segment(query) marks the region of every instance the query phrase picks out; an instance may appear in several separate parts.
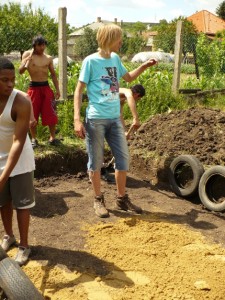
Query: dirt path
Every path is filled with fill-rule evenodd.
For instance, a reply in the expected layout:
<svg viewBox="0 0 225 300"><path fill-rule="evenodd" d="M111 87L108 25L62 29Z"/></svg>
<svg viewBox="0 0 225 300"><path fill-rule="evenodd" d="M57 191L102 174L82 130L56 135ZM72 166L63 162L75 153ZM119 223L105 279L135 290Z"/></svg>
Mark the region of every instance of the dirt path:
<svg viewBox="0 0 225 300"><path fill-rule="evenodd" d="M154 186L134 176L128 178L128 192L136 204L140 204L144 210L143 215L139 216L114 210L115 185L103 182L107 206L110 210L110 219L100 219L93 214L93 206L92 191L86 177L80 179L75 176L69 176L43 178L35 181L37 206L32 210L30 234L30 242L32 246L32 255L31 260L23 269L47 299L58 300L76 299L95 300L129 300L198 299L225 299L225 291L224 287L225 273L224 263L225 259L224 219L224 215L210 213L203 209L198 200L189 201L178 198L168 190ZM12 257L17 249L12 249L8 254Z"/></svg>
<svg viewBox="0 0 225 300"><path fill-rule="evenodd" d="M60 155L60 159L55 156L49 161L49 156L38 161L36 174L65 174L59 177L47 177L35 180L36 196L36 206L32 211L30 234L30 242L32 249L31 261L23 269L47 299L58 300L225 300L225 238L224 231L225 215L221 213L213 213L204 209L197 198L188 200L177 198L164 182L168 181L168 165L172 158L181 154L193 154L205 165L224 164L224 149L225 113L218 110L194 108L193 109L155 116L143 125L130 142L131 164L131 173L128 178L127 190L132 200L143 208L144 213L140 216L119 212L114 209L115 195L115 185L102 182L107 206L110 211L110 219L100 219L93 213L93 198L92 191L87 179L82 173L76 175L65 175L66 171L73 170L74 174L86 168L86 154L78 150L73 157ZM8 254L12 257L17 249L12 249ZM14 224L17 238L18 233Z"/></svg>

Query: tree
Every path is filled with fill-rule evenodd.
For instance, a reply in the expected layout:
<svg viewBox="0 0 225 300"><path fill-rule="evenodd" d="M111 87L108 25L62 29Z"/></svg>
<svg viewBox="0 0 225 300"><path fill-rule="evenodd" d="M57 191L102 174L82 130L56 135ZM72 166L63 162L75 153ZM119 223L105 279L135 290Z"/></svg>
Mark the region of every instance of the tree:
<svg viewBox="0 0 225 300"><path fill-rule="evenodd" d="M32 40L35 35L41 34L45 37L48 42L48 52L52 55L56 55L58 51L58 23L41 9L33 10L31 3L22 7L19 3L15 3L9 2L9 4L0 5L0 54L9 53L15 51L19 51L21 54L32 47Z"/></svg>
<svg viewBox="0 0 225 300"><path fill-rule="evenodd" d="M139 34L140 36L144 30L145 32L147 28L147 26L141 22L137 21L139 22L137 22L134 24L133 25L131 29L131 31Z"/></svg>
<svg viewBox="0 0 225 300"><path fill-rule="evenodd" d="M221 19L225 20L225 1L223 1L223 2L219 4L219 5L216 9L216 13Z"/></svg>
<svg viewBox="0 0 225 300"><path fill-rule="evenodd" d="M84 34L78 38L76 40L74 47L74 53L77 58L82 59L91 54L97 51L98 47L98 45L96 39L96 35L97 31L92 29L88 27L85 27L84 30Z"/></svg>
<svg viewBox="0 0 225 300"><path fill-rule="evenodd" d="M184 17L180 17L178 18L173 20L169 23L163 22L154 29L156 29L158 33L155 40L154 39L154 44L156 48L159 48L166 52L174 52L176 33L176 31L177 21L182 19L184 28L183 35L183 47L182 51L184 56L189 52L193 53L195 51L198 35L197 31L193 23L189 21Z"/></svg>
<svg viewBox="0 0 225 300"><path fill-rule="evenodd" d="M2 6L0 6L0 38L1 42L0 49L1 54L8 53L12 51L17 51L15 50L21 51L26 45L25 39L29 37L29 33L27 37L24 31L23 14L21 10L21 6L17 3L9 3L9 5L6 4Z"/></svg>
<svg viewBox="0 0 225 300"><path fill-rule="evenodd" d="M132 54L137 53L143 51L144 46L146 45L146 41L143 37L136 34L135 36L129 38L128 41L128 48L126 54Z"/></svg>
<svg viewBox="0 0 225 300"><path fill-rule="evenodd" d="M176 24L174 23L162 23L155 28L157 31L157 35L154 40L154 47L157 49L161 49L165 52L174 52L174 48L176 32Z"/></svg>
<svg viewBox="0 0 225 300"><path fill-rule="evenodd" d="M120 54L125 55L127 52L129 45L129 38L127 32L123 30L122 45L120 49Z"/></svg>
<svg viewBox="0 0 225 300"><path fill-rule="evenodd" d="M122 46L119 53L128 55L133 54L138 52L143 51L144 46L146 45L146 41L143 37L142 34L144 30L145 32L147 28L146 25L141 22L137 22L126 26L126 28L123 27L123 41Z"/></svg>

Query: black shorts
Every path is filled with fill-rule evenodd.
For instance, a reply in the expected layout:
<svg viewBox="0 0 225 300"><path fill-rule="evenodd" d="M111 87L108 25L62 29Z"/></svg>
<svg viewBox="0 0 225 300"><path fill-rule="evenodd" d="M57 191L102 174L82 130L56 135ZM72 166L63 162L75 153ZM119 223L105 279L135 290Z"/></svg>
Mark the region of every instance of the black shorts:
<svg viewBox="0 0 225 300"><path fill-rule="evenodd" d="M8 201L12 201L13 206L14 208L23 209L31 208L31 207L35 206L35 201L34 190L33 181L34 173L33 171L31 172L22 174L11 177L8 179L3 189L0 193L0 207L5 206Z"/></svg>

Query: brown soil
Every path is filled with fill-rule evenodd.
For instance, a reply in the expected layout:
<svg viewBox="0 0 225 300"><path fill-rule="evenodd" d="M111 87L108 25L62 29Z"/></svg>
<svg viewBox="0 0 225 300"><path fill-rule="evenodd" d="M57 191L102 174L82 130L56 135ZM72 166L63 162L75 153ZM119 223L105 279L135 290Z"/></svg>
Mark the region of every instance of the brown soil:
<svg viewBox="0 0 225 300"><path fill-rule="evenodd" d="M85 172L86 154L78 150L73 158L59 159L55 156L48 164L38 161L35 183L37 206L31 210L30 242L32 249L31 261L22 268L47 299L58 300L76 299L103 300L174 300L225 299L224 283L225 279L224 263L225 259L224 214L210 212L203 208L198 197L188 199L178 198L170 189L167 178L168 166L172 158L180 154L194 154L205 165L224 164L224 149L225 113L209 109L199 109L201 108L155 116L143 125L130 142L131 168L127 183L127 190L133 202L141 206L144 211L141 216L115 210L114 206L116 193L115 184L102 181L107 206L110 212L110 218L100 219L93 213L93 193ZM75 170L68 169L74 159L80 167ZM13 256L17 249L10 250L9 255ZM41 173L49 176L40 178ZM15 221L15 233L18 234ZM56 164L58 168L57 174L55 170ZM47 172L44 165L48 165Z"/></svg>
<svg viewBox="0 0 225 300"><path fill-rule="evenodd" d="M167 181L167 173L168 167L174 157L183 154L191 154L197 157L204 166L211 165L224 165L225 159L225 140L224 136L225 128L225 113L219 110L196 108L187 110L174 112L168 114L158 115L152 118L142 126L132 142L130 148L132 155L131 167L133 172L141 170L144 175L148 178L157 178L161 181Z"/></svg>

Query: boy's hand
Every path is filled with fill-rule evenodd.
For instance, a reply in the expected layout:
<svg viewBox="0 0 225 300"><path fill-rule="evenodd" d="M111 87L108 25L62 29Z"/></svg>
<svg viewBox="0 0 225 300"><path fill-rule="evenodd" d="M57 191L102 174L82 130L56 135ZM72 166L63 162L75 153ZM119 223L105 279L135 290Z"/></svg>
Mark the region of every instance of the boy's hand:
<svg viewBox="0 0 225 300"><path fill-rule="evenodd" d="M146 67L150 67L156 64L158 64L158 61L154 59L149 59L148 61L144 63L146 66Z"/></svg>
<svg viewBox="0 0 225 300"><path fill-rule="evenodd" d="M127 141L130 137L130 136L135 129L135 126L134 128L133 123L127 132L125 132L125 134Z"/></svg>
<svg viewBox="0 0 225 300"><path fill-rule="evenodd" d="M135 118L134 117L132 125L133 129L138 129L141 125L139 119Z"/></svg>
<svg viewBox="0 0 225 300"><path fill-rule="evenodd" d="M30 128L32 128L36 126L37 125L37 121L34 119L35 120L30 120L29 125Z"/></svg>
<svg viewBox="0 0 225 300"><path fill-rule="evenodd" d="M79 120L74 120L74 129L75 133L79 138L84 139L86 134L86 133L83 123Z"/></svg>

